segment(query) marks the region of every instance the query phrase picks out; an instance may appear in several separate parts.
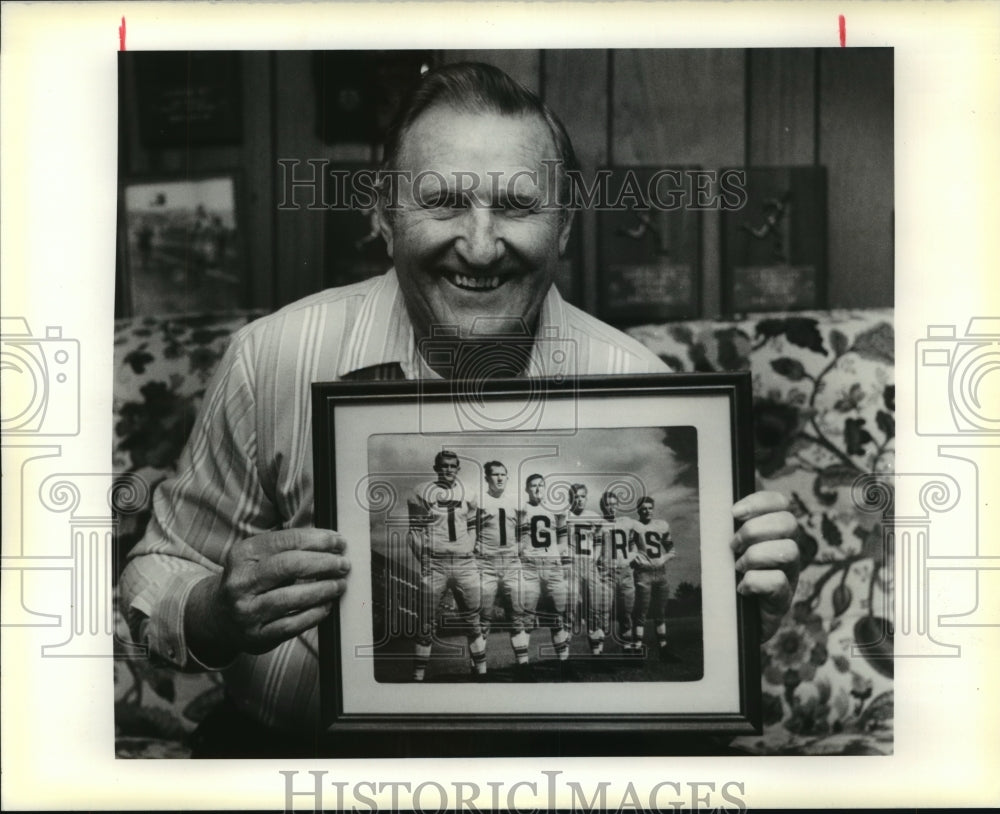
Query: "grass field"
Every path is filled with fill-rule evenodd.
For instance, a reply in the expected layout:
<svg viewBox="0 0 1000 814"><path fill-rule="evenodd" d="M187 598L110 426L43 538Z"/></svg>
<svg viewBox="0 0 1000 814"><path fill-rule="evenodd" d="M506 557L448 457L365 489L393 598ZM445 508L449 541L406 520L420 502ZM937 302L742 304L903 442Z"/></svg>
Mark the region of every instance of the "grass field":
<svg viewBox="0 0 1000 814"><path fill-rule="evenodd" d="M482 681L489 683L603 681L608 682L657 681L662 682L699 680L703 675L703 628L700 612L670 619L667 627L670 650L677 658L676 662L661 660L652 624L646 626L645 647L640 655L626 655L617 641L610 637L606 640L604 652L601 656L591 656L585 632L577 633L571 639L569 667L560 664L551 650L551 636L547 629L532 630L529 656L533 671L530 678L513 670L514 661L508 631L493 629L488 637L486 676L476 677L471 676L467 642L464 636L439 637L435 642L425 682L459 682ZM414 644L412 639L396 638L377 648L374 663L375 677L378 682L410 682L412 678Z"/></svg>

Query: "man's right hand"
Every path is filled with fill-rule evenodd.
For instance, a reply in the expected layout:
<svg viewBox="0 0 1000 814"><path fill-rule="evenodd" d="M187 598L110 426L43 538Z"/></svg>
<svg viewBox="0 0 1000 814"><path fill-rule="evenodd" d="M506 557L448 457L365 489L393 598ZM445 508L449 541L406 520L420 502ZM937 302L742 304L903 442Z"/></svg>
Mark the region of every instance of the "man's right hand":
<svg viewBox="0 0 1000 814"><path fill-rule="evenodd" d="M335 600L344 593L350 563L345 554L346 542L338 532L322 529L302 528L268 532L236 543L230 547L224 560L222 574L200 581L192 590L185 608L185 632L190 652L206 666L223 666L241 652L261 654L317 625L330 611Z"/></svg>

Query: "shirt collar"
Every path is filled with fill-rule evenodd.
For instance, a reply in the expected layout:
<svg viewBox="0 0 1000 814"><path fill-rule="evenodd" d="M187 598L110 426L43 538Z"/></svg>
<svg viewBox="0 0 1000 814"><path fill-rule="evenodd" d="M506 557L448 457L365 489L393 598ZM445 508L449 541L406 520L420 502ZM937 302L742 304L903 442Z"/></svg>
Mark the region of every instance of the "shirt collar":
<svg viewBox="0 0 1000 814"><path fill-rule="evenodd" d="M337 373L339 379L366 368L398 362L407 379L441 377L425 363L417 348L414 332L395 270L391 269L376 280L363 299L341 355ZM530 359L529 376L559 377L568 375L576 369L575 343L568 333L565 304L554 284L549 290L543 302Z"/></svg>

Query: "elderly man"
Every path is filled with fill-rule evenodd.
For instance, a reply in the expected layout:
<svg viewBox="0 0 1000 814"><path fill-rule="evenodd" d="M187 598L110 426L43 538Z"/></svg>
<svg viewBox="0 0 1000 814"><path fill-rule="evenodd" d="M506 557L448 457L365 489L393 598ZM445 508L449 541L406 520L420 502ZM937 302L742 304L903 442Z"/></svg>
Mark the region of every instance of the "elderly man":
<svg viewBox="0 0 1000 814"><path fill-rule="evenodd" d="M377 220L396 267L382 277L312 295L246 327L236 335L210 388L182 458L178 476L158 489L147 535L133 551L120 583L132 635L182 670L223 669L229 705L262 744L260 754L267 754L281 731L314 734L318 716L317 626L345 590L349 572L348 543L339 533L314 528L310 382L323 381L450 376L456 369L420 354L423 339L449 337L458 352L475 346L475 335L527 333L522 354L511 354L523 375L548 375L551 361L530 337L560 336L575 343L575 375L665 372L664 363L640 344L564 302L553 285L558 259L567 244L572 220L569 209L551 205L557 198L548 172L553 160L572 167L572 148L563 127L543 103L496 68L478 64L449 65L424 75L404 104L387 137L385 163L397 184L381 201ZM789 536L795 526L782 496L760 492L737 502L733 513L743 524L733 541L741 593L760 596L765 635L772 634L791 599L798 553ZM231 722L223 728L230 736L240 728Z"/></svg>

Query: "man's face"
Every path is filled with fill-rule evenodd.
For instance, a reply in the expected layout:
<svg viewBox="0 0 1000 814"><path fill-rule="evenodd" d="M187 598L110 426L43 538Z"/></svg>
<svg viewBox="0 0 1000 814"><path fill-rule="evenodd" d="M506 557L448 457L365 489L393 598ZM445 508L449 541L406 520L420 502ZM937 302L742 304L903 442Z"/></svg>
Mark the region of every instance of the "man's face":
<svg viewBox="0 0 1000 814"><path fill-rule="evenodd" d="M508 476L506 469L502 467L492 467L488 472L486 476L489 491L495 495L499 495L503 493L507 482Z"/></svg>
<svg viewBox="0 0 1000 814"><path fill-rule="evenodd" d="M526 491L527 491L530 501L536 505L540 503L544 492L545 483L543 478L535 478L528 482Z"/></svg>
<svg viewBox="0 0 1000 814"><path fill-rule="evenodd" d="M438 477L441 482L451 485L455 483L460 466L459 462L457 458L445 457L439 462L435 468Z"/></svg>
<svg viewBox="0 0 1000 814"><path fill-rule="evenodd" d="M476 334L519 332L524 325L533 330L543 301L556 273L558 258L569 237L569 218L553 206L557 195L542 159L556 159L554 140L540 117L461 112L446 106L434 106L419 116L404 136L396 169L410 173L414 183L398 183L398 209L379 213L380 228L396 268L406 304L418 338L431 335L432 325L458 326L462 338L470 337L476 317L491 317L476 324ZM415 183L424 172L422 184Z"/></svg>
<svg viewBox="0 0 1000 814"><path fill-rule="evenodd" d="M585 509L587 502L587 489L578 489L573 492L572 499L572 507L574 511L579 512L583 511Z"/></svg>
<svg viewBox="0 0 1000 814"><path fill-rule="evenodd" d="M643 523L650 521L653 505L648 502L643 502L638 505L637 510L640 519Z"/></svg>
<svg viewBox="0 0 1000 814"><path fill-rule="evenodd" d="M604 513L609 518L613 518L615 517L618 504L618 499L616 495L612 494L607 494L604 499Z"/></svg>

